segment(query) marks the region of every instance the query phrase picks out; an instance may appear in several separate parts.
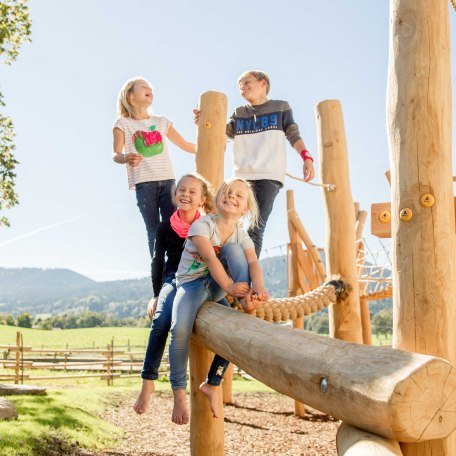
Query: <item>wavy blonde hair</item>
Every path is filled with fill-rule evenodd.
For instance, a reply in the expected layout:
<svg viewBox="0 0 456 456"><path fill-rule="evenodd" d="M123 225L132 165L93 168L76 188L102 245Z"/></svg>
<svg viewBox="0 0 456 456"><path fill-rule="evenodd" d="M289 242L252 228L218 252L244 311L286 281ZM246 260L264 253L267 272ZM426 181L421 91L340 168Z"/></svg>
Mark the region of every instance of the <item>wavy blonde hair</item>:
<svg viewBox="0 0 456 456"><path fill-rule="evenodd" d="M131 118L136 116L135 109L131 102L130 98L134 87L135 83L139 81L143 81L147 83L152 89L152 85L145 78L141 76L137 76L130 79L125 82L119 92L117 100L117 113L119 117L129 117ZM147 112L149 112L150 107Z"/></svg>
<svg viewBox="0 0 456 456"><path fill-rule="evenodd" d="M182 176L177 183L174 192L174 200L175 198L177 189L182 179L187 178L192 178L200 182L201 186L201 190L202 196L206 199L203 205L203 209L206 214L212 213L215 208L215 202L214 197L215 191L213 187L208 180L198 173L189 173Z"/></svg>
<svg viewBox="0 0 456 456"><path fill-rule="evenodd" d="M249 182L244 179L236 177L233 177L223 182L220 188L217 193L216 198L216 205L218 209L221 205L222 198L227 196L230 189L234 182L240 181L245 184L247 188L247 213L239 220L243 222L246 218L248 216L249 221L248 225L249 229L253 228L258 225L259 218L259 214L257 202L254 195L252 188Z"/></svg>

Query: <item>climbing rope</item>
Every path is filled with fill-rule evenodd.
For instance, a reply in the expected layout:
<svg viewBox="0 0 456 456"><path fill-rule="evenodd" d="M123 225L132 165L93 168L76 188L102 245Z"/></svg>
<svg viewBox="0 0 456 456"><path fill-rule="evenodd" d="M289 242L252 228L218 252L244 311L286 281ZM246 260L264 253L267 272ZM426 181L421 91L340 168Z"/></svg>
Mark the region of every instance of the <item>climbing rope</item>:
<svg viewBox="0 0 456 456"><path fill-rule="evenodd" d="M450 1L452 5L454 10L456 11L456 0L450 0Z"/></svg>
<svg viewBox="0 0 456 456"><path fill-rule="evenodd" d="M351 286L338 279L334 279L305 294L294 297L271 299L264 303L263 306L252 312L252 315L270 322L274 322L294 320L315 313L332 304L344 301L348 296L351 290ZM236 307L240 308L240 304L236 303Z"/></svg>
<svg viewBox="0 0 456 456"><path fill-rule="evenodd" d="M293 175L286 173L287 176L291 178L308 184L325 188L328 192L331 192L335 190L336 189L336 185L334 184L314 183L315 182L306 181L303 179Z"/></svg>

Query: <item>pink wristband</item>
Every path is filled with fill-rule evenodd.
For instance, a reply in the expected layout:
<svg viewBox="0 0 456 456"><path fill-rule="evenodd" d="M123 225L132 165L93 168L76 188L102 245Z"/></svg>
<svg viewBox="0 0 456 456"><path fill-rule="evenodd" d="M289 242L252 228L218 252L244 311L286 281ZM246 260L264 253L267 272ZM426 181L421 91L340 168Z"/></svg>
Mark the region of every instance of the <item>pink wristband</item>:
<svg viewBox="0 0 456 456"><path fill-rule="evenodd" d="M304 161L309 159L310 160L313 162L313 159L309 151L305 149L301 151L300 154L303 160Z"/></svg>

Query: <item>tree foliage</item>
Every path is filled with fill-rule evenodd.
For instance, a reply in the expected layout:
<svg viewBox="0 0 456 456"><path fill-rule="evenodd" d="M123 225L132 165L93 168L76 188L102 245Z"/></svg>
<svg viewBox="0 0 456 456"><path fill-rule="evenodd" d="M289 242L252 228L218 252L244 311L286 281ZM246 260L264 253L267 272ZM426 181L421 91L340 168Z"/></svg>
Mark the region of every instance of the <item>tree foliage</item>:
<svg viewBox="0 0 456 456"><path fill-rule="evenodd" d="M0 62L6 64L10 64L17 59L20 47L25 43L30 41L31 29L31 22L29 9L26 0L2 0L0 3ZM13 141L15 134L12 119L0 112L0 212L10 208L18 203L18 199L15 189L15 168L18 163L14 156L15 146ZM9 225L8 218L0 213L0 225ZM5 106L2 93L0 91L0 108Z"/></svg>

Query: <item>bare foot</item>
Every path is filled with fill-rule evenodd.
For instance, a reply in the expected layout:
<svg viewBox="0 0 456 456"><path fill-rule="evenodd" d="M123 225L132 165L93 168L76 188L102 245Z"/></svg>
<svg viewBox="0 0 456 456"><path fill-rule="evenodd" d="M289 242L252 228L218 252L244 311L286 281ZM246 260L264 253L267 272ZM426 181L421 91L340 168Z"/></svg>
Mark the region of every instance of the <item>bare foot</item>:
<svg viewBox="0 0 456 456"><path fill-rule="evenodd" d="M244 313L249 313L256 309L256 305L255 304L252 300L252 296L251 293L248 293L244 298L240 298L240 302Z"/></svg>
<svg viewBox="0 0 456 456"><path fill-rule="evenodd" d="M214 418L219 418L219 387L217 386L211 385L205 382L203 382L199 387L200 391L208 398L211 410Z"/></svg>
<svg viewBox="0 0 456 456"><path fill-rule="evenodd" d="M243 309L244 313L251 313L256 309L262 306L264 301L257 298L257 295L253 295L250 293L245 296L245 298L240 298L241 305Z"/></svg>
<svg viewBox="0 0 456 456"><path fill-rule="evenodd" d="M148 410L151 394L155 391L154 382L151 380L143 379L142 388L134 405L133 408L136 413L140 415L146 412L147 408Z"/></svg>
<svg viewBox="0 0 456 456"><path fill-rule="evenodd" d="M182 389L173 390L174 398L174 405L172 415L172 422L179 425L186 424L189 422L189 412L186 400L186 391Z"/></svg>

